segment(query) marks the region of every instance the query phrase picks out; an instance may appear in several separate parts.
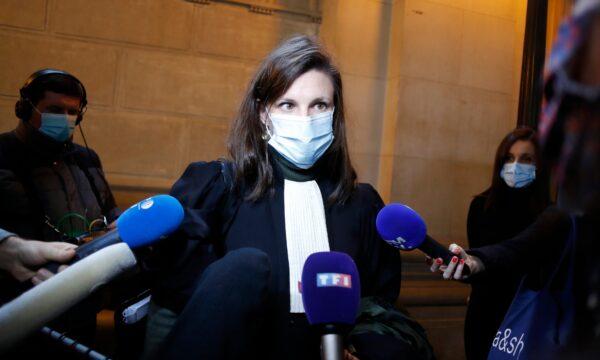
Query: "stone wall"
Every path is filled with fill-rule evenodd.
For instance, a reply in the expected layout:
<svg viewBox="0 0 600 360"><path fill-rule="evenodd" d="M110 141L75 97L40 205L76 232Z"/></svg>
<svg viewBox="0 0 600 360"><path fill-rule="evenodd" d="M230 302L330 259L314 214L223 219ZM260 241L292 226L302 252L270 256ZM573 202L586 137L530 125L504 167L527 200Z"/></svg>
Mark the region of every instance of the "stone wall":
<svg viewBox="0 0 600 360"><path fill-rule="evenodd" d="M404 202L420 212L427 222L430 234L444 242L466 243L466 215L471 197L489 185L494 151L501 138L515 126L526 0L240 0L237 5L205 0L101 0L4 0L0 2L0 132L12 129L16 124L13 108L20 87L28 75L40 67L57 67L73 73L85 83L90 98L89 109L83 122L89 145L99 153L120 205L124 207L148 195L167 191L189 162L225 156L225 135L248 81L259 61L283 38L298 33L319 35L341 69L348 115L351 156L361 181L373 183L386 201ZM445 282L427 273L420 254L403 254L405 266L400 304L407 307L426 327L440 359L462 359L462 326L468 286Z"/></svg>

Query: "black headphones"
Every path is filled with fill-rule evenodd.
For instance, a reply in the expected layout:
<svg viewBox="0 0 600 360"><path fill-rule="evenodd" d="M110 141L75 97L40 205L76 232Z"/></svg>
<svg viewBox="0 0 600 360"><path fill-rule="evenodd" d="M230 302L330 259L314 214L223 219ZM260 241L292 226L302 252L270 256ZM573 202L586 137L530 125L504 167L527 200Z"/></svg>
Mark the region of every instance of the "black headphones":
<svg viewBox="0 0 600 360"><path fill-rule="evenodd" d="M85 113L87 104L87 96L85 88L81 81L71 74L60 70L47 68L34 72L26 81L19 91L20 93L20 98L15 105L15 112L16 116L24 121L28 121L32 115L33 107L32 103L31 103L29 91L32 84L39 80L40 78L56 74L65 76L70 78L78 83L82 94L80 106L75 125L78 125L83 119L83 114Z"/></svg>

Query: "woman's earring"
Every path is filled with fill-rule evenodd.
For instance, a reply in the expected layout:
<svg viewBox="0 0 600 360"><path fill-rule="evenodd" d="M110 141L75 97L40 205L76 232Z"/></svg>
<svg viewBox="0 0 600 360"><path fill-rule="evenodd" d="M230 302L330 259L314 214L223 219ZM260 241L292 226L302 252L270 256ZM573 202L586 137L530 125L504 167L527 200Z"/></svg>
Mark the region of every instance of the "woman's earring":
<svg viewBox="0 0 600 360"><path fill-rule="evenodd" d="M266 121L264 122L263 123L265 127L265 130L261 138L265 141L269 141L272 136L271 137L271 132L269 130L269 126L267 122Z"/></svg>

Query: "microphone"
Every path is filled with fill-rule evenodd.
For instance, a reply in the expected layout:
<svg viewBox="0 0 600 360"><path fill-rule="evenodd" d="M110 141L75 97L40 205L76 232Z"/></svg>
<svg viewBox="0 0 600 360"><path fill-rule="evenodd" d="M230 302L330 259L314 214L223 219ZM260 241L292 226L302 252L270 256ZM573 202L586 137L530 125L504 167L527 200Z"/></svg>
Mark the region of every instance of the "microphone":
<svg viewBox="0 0 600 360"><path fill-rule="evenodd" d="M92 254L38 285L25 292L0 308L0 354L50 321L56 318L73 306L91 294L99 287L109 282L118 276L134 267L137 263L134 255L127 245L123 243L108 246Z"/></svg>
<svg viewBox="0 0 600 360"><path fill-rule="evenodd" d="M349 255L339 252L318 252L310 255L303 266L302 279L302 300L309 323L319 329L321 333L321 359L326 360L343 360L343 336L354 324L360 301L360 279L356 265Z"/></svg>
<svg viewBox="0 0 600 360"><path fill-rule="evenodd" d="M76 248L74 257L68 264L74 263L108 246L122 242L128 245L130 249L134 249L147 246L163 238L176 230L183 220L184 212L182 207L178 200L171 196L162 194L150 197L135 204L128 209L117 219L116 228L98 237L91 241ZM50 262L43 267L55 273L62 264L55 262Z"/></svg>
<svg viewBox="0 0 600 360"><path fill-rule="evenodd" d="M390 245L401 250L408 251L418 248L423 252L433 258L442 258L447 265L455 255L445 247L428 235L425 222L419 214L408 206L397 203L393 203L386 206L379 211L376 220L376 227L381 237ZM470 271L466 263L463 269L463 274L468 275Z"/></svg>
<svg viewBox="0 0 600 360"><path fill-rule="evenodd" d="M127 209L117 220L117 228L78 248L71 265L65 270L25 292L0 308L0 344L0 353L21 339L63 313L71 307L91 294L99 287L111 281L118 276L136 266L137 262L131 249L149 245L176 230L182 222L184 214L181 204L174 198L168 195L157 195L144 200ZM48 268L56 270L60 264L52 262Z"/></svg>

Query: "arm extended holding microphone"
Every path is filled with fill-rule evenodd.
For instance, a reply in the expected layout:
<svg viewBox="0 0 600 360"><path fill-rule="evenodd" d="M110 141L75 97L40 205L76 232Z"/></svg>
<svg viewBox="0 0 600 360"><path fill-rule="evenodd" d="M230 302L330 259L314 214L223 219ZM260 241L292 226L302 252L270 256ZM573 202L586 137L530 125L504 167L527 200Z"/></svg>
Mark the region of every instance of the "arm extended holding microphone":
<svg viewBox="0 0 600 360"><path fill-rule="evenodd" d="M80 246L75 249L75 254L67 263L61 263L53 261L49 262L42 266L45 269L53 273L57 273L60 266L66 265L70 265L81 260L106 247L122 242L122 241L117 230L113 229L95 239Z"/></svg>
<svg viewBox="0 0 600 360"><path fill-rule="evenodd" d="M180 225L183 219L184 213L183 209L178 200L171 196L167 195L157 195L150 198L143 200L127 209L118 219L115 228L104 234L85 244L80 246L75 250L75 254L69 263L72 264L106 247L123 242L133 249L147 246L152 244L176 230ZM52 272L56 272L61 264L54 262L43 266Z"/></svg>
<svg viewBox="0 0 600 360"><path fill-rule="evenodd" d="M0 352L4 351L21 339L60 315L89 295L100 286L105 284L136 264L136 259L127 245L122 243L109 246L85 258L28 291L0 308Z"/></svg>
<svg viewBox="0 0 600 360"><path fill-rule="evenodd" d="M0 308L0 351L5 350L21 339L63 313L106 283L135 266L137 262L132 249L150 245L170 234L178 228L183 220L184 212L178 200L168 195L158 195L139 202L125 211L117 222L117 228L76 249L71 266L11 301ZM50 268L57 269L60 263L48 264Z"/></svg>
<svg viewBox="0 0 600 360"><path fill-rule="evenodd" d="M449 250L427 234L427 229L424 221L418 213L406 205L396 203L385 206L377 215L376 224L377 229L382 238L390 245L400 250L406 251L410 251L417 248L435 260L432 266L432 271L435 266L435 271L440 270L447 271L448 276L451 272L455 279L463 279L469 276L473 271L475 266L477 271L483 268L477 265L476 259L472 259L459 247L463 253L457 252L454 243ZM449 278L445 272L444 278Z"/></svg>

